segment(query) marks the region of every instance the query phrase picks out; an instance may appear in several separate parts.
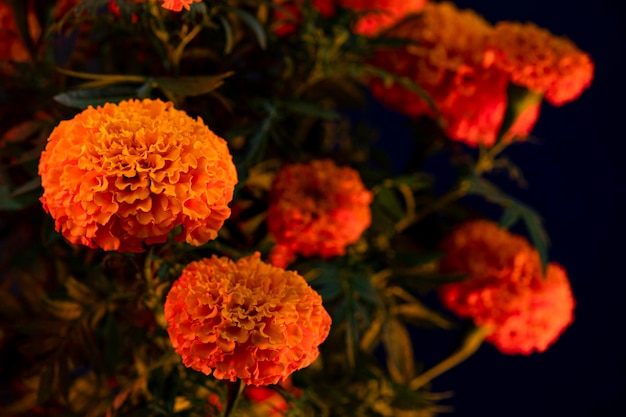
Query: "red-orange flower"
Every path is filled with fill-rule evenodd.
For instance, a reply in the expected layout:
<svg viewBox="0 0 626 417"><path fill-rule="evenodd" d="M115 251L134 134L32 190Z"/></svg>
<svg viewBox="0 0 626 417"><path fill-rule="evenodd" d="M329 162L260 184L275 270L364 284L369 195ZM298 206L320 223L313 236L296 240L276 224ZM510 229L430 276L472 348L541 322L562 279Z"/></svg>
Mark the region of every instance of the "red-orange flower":
<svg viewBox="0 0 626 417"><path fill-rule="evenodd" d="M593 77L594 65L589 55L578 49L574 43L565 37L558 37L532 23L500 22L495 26L495 30L490 40L486 60L509 74L512 82L536 92L545 93L545 99L554 105L562 105L577 98L591 83Z"/></svg>
<svg viewBox="0 0 626 417"><path fill-rule="evenodd" d="M445 306L462 318L471 318L476 325L491 328L493 332L485 339L505 354L528 354L545 351L573 320L574 301L566 271L556 263L549 263L545 277L542 271L538 253L526 239L499 228L497 224L489 221L479 220L466 223L455 229L442 245L447 254L441 265L442 271L466 273L469 277L464 281L445 285L440 288L440 297Z"/></svg>
<svg viewBox="0 0 626 417"><path fill-rule="evenodd" d="M278 36L284 36L293 33L296 29L296 25L302 18L300 10L305 0L273 0L274 3L281 7L275 9L273 18L275 22L274 31ZM311 0L311 6L323 16L327 18L332 16L336 13L335 4L336 0Z"/></svg>
<svg viewBox="0 0 626 417"><path fill-rule="evenodd" d="M208 375L212 373L216 378L234 381L240 378L245 384L266 385L278 383L297 370L309 366L319 355L318 347L326 338L330 329L331 319L323 307L321 297L295 272L275 267L261 261L259 252L234 262L227 258L215 256L191 263L184 269L180 278L174 283L165 301L165 317L168 323L168 332L175 351L182 356L184 365Z"/></svg>
<svg viewBox="0 0 626 417"><path fill-rule="evenodd" d="M289 404L284 396L275 389L264 386L247 386L244 392L246 397L251 401L255 416L277 417L288 415L289 409ZM301 389L293 386L291 378L287 378L279 385L286 391L295 397L299 397L302 393Z"/></svg>
<svg viewBox="0 0 626 417"><path fill-rule="evenodd" d="M90 107L69 120L61 122L50 135L46 148L42 154L39 167L44 193L41 199L44 208L55 220L55 226L71 243L111 250L136 252L143 251L146 245L164 242L175 227L182 227L176 238L197 246L215 238L218 231L230 214L229 205L238 176L225 141L214 134L200 119L193 119L183 112L174 108L172 103L146 99L123 101L119 105L109 104L96 108Z"/></svg>
<svg viewBox="0 0 626 417"><path fill-rule="evenodd" d="M418 13L423 9L427 0L336 0L339 5L347 9L350 9L363 14L359 19L354 29L355 33L370 36L376 35L381 31L391 26L411 14Z"/></svg>
<svg viewBox="0 0 626 417"><path fill-rule="evenodd" d="M31 58L27 48L20 34L10 5L3 0L0 0L0 73L11 73L13 69L11 62L29 62ZM29 34L32 40L36 39L41 34L41 28L33 11L30 7L27 15ZM33 4L29 2L29 7Z"/></svg>
<svg viewBox="0 0 626 417"><path fill-rule="evenodd" d="M398 48L382 48L377 51L373 64L389 72L415 81L433 100L440 113L444 131L452 139L475 146L481 143L488 146L493 144L503 120L507 101L506 91L508 80L507 74L493 67L486 67L484 58L485 48L494 29L484 19L471 10L459 10L450 2L427 3L422 14L402 21L384 33L386 37L412 40L414 44ZM396 83L387 86L381 79L373 78L370 84L375 97L388 107L414 117L435 117L435 111L414 92ZM519 128L513 133L524 136L530 132ZM532 128L533 122L523 127Z"/></svg>
<svg viewBox="0 0 626 417"><path fill-rule="evenodd" d="M166 9L179 12L180 11L184 8L189 11L191 3L203 1L201 0L163 0L163 2L162 7Z"/></svg>
<svg viewBox="0 0 626 417"><path fill-rule="evenodd" d="M271 260L275 265L284 266L297 254L308 256L318 255L325 258L344 254L346 246L356 242L371 223L371 215L370 204L372 200L372 193L365 188L357 171L349 167L338 167L332 160L316 160L309 163L286 164L278 173L271 190L267 222L268 229L277 244Z"/></svg>

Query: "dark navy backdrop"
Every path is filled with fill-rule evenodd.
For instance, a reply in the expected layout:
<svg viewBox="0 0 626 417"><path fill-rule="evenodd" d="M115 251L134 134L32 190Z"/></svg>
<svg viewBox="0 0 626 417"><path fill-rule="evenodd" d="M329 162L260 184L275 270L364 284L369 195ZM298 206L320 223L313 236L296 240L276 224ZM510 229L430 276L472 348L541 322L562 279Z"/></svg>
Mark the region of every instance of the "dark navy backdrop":
<svg viewBox="0 0 626 417"><path fill-rule="evenodd" d="M493 23L500 20L531 21L557 35L565 35L590 54L597 66L593 85L576 101L557 109L545 103L534 133L540 143L518 145L508 154L521 167L530 185L526 190L508 189L543 214L551 240L550 259L561 263L568 270L577 302L575 322L547 352L526 357L502 355L490 345L483 345L471 359L434 381L434 391L454 390L454 397L444 402L455 406L454 417L609 417L626 416L626 352L623 340L626 292L626 227L624 221L626 210L626 107L623 103L626 96L625 18L619 1L532 0L516 1L488 0L454 0L460 7L473 9ZM399 126L383 127L383 135L395 136L402 130ZM381 124L399 123L396 117L388 114L380 117Z"/></svg>

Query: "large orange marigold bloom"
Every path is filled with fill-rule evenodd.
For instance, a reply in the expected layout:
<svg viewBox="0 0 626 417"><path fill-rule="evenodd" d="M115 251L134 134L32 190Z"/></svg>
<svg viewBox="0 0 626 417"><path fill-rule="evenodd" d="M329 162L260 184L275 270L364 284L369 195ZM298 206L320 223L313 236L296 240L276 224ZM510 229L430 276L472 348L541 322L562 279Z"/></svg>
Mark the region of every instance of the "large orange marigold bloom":
<svg viewBox="0 0 626 417"><path fill-rule="evenodd" d="M216 378L234 381L240 378L245 384L257 385L275 384L283 380L295 371L311 364L319 355L318 346L327 338L332 320L323 307L321 297L295 272L275 267L261 261L259 252L234 262L227 258L215 256L191 263L184 269L180 278L174 283L165 301L165 317L168 323L168 332L175 351L182 356L184 365L208 375L212 373Z"/></svg>
<svg viewBox="0 0 626 417"><path fill-rule="evenodd" d="M309 163L286 164L278 173L271 190L267 221L268 230L277 244L272 255L272 261L275 265L284 266L297 254L308 256L318 255L325 258L344 254L346 246L356 242L371 223L371 209L372 193L365 188L357 171L349 167L339 167L331 160L316 160Z"/></svg>
<svg viewBox="0 0 626 417"><path fill-rule="evenodd" d="M119 105L109 104L96 108L90 107L69 120L61 122L50 135L46 148L42 154L39 167L44 193L41 199L44 208L55 220L55 225L70 242L110 250L137 252L143 251L146 245L164 242L173 229L182 226L178 239L197 246L215 238L218 231L230 214L229 205L238 176L225 141L214 134L200 119L193 119L183 112L174 108L172 103L146 99L123 101Z"/></svg>
<svg viewBox="0 0 626 417"><path fill-rule="evenodd" d="M466 273L469 277L464 281L445 285L440 288L440 297L445 306L462 318L471 318L476 325L488 327L494 331L485 339L505 354L528 354L545 351L573 320L574 300L566 271L556 263L549 263L545 276L542 271L538 253L526 239L499 228L497 224L489 221L480 220L466 223L455 229L442 245L447 254L441 265L442 271Z"/></svg>
<svg viewBox="0 0 626 417"><path fill-rule="evenodd" d="M196 2L196 3L201 1L203 0L163 0L163 2L162 7L166 9L179 12L180 11L184 8L184 9L189 10L190 8L190 4Z"/></svg>
<svg viewBox="0 0 626 417"><path fill-rule="evenodd" d="M565 37L558 37L532 23L500 22L496 26L486 54L486 59L509 74L512 82L537 92L544 93L547 101L554 105L562 105L577 98L592 82L594 70L594 65L589 55L578 49L574 43Z"/></svg>
<svg viewBox="0 0 626 417"><path fill-rule="evenodd" d="M487 43L493 31L493 27L481 17L471 10L459 10L450 2L426 3L422 14L403 21L385 32L385 37L407 39L416 43L398 48L382 48L377 51L373 64L389 72L413 80L429 94L440 113L445 133L452 139L476 146L480 143L489 146L493 144L503 120L507 101L506 89L508 81L507 73L492 67L485 67L484 55ZM396 83L387 85L377 78L371 80L372 91L375 97L388 107L414 117L434 117L435 113L427 102L408 89ZM532 119L530 123L518 124L512 134L526 136L534 124Z"/></svg>

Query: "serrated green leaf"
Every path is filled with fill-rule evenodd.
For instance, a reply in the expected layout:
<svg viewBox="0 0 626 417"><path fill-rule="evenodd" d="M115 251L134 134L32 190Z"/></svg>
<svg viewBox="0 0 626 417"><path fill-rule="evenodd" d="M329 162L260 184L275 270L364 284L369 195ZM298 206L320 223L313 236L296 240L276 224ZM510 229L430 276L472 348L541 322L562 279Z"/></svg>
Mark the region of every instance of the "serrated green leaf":
<svg viewBox="0 0 626 417"><path fill-rule="evenodd" d="M391 219L396 222L403 218L405 214L402 206L396 193L391 189L387 187L381 187L375 195L374 200L372 204L377 206Z"/></svg>
<svg viewBox="0 0 626 417"><path fill-rule="evenodd" d="M159 88L163 89L175 94L185 96L197 96L209 93L222 85L225 79L233 75L234 71L230 71L218 75L210 76L194 76L172 77L158 77L154 78L154 81Z"/></svg>
<svg viewBox="0 0 626 417"><path fill-rule="evenodd" d="M104 88L90 89L74 90L59 94L54 96L54 100L67 106L83 110L91 106L95 107L109 103L118 103L125 100L139 97L137 88L117 86L111 86Z"/></svg>

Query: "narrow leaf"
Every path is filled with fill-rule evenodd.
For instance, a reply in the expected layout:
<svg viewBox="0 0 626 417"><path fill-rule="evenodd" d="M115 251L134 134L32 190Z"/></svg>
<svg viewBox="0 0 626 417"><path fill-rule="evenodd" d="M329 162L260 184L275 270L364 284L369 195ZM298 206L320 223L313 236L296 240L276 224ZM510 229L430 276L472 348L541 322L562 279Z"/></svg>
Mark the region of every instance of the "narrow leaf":
<svg viewBox="0 0 626 417"><path fill-rule="evenodd" d="M396 319L390 319L383 325L382 336L383 345L387 354L387 367L392 378L397 382L403 384L407 383L413 379L415 374L415 369L412 344L409 333L404 324Z"/></svg>
<svg viewBox="0 0 626 417"><path fill-rule="evenodd" d="M173 77L158 77L154 78L154 81L159 88L163 89L175 94L186 96L197 96L209 93L222 85L225 79L233 75L234 71L230 71L214 76L195 76Z"/></svg>

